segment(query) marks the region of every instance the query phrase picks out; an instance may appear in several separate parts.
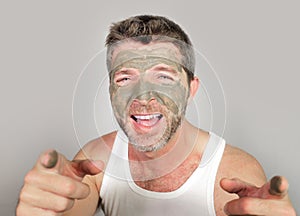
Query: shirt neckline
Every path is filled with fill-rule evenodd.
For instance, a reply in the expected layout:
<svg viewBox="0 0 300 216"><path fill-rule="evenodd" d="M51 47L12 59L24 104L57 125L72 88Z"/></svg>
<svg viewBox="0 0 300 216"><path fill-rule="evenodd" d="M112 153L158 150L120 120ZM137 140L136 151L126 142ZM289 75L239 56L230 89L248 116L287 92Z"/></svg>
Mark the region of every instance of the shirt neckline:
<svg viewBox="0 0 300 216"><path fill-rule="evenodd" d="M126 158L126 163L124 164L125 174L128 183L131 189L135 192L143 196L156 199L171 199L179 196L189 189L192 184L197 178L195 177L200 170L200 168L202 168L206 166L217 151L218 148L212 148L214 147L213 142L216 141L217 136L213 133L209 131L209 139L207 143L201 160L198 167L196 168L190 176L178 189L168 192L160 192L147 190L137 185L134 181L131 174L129 165L128 156L128 139L124 139L125 134L121 134L121 139L124 143L121 144L127 144L122 146L126 146L126 151L122 152L127 152L126 156L124 155Z"/></svg>

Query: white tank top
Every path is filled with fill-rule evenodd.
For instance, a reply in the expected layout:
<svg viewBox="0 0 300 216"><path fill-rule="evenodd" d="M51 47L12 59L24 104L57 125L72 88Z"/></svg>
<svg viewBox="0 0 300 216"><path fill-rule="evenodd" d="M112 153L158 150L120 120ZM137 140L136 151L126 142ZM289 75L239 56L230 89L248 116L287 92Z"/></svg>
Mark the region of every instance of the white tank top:
<svg viewBox="0 0 300 216"><path fill-rule="evenodd" d="M170 192L159 192L149 191L142 188L135 184L131 177L128 159L128 140L123 132L118 132L116 136L111 155L104 175L100 192L101 204L102 209L107 216L164 216L162 215L181 216L186 215L191 216L195 215L208 216L215 216L214 201L214 186L217 170L223 154L225 146L225 140L210 132L210 136L198 168L193 173L185 183L179 188Z"/></svg>

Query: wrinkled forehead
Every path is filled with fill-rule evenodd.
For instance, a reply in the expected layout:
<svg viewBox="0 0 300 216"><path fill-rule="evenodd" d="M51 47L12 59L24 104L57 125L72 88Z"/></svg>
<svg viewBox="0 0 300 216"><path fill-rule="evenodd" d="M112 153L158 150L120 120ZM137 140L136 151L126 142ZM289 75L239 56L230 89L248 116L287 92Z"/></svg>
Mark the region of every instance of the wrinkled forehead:
<svg viewBox="0 0 300 216"><path fill-rule="evenodd" d="M168 61L182 65L183 59L182 55L179 49L174 43L170 42L156 41L152 41L149 43L145 44L141 42L132 40L127 40L121 42L114 46L113 51L110 57L111 59L110 72L114 70L115 68L119 67L123 64L137 59L145 60L153 58L160 59L164 62L168 62Z"/></svg>
<svg viewBox="0 0 300 216"><path fill-rule="evenodd" d="M114 50L111 57L111 71L123 64L130 61L138 59L149 59L154 58L159 59L166 60L180 64L182 61L182 57L180 52L178 48L173 44L169 42L151 42L148 44L143 44L140 42L136 42L130 41L132 42L125 42L117 46Z"/></svg>

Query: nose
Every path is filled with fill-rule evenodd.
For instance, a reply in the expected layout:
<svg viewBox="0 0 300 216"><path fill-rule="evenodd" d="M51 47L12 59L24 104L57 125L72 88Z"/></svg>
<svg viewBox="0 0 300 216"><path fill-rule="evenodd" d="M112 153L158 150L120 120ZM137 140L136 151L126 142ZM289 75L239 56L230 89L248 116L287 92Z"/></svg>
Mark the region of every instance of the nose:
<svg viewBox="0 0 300 216"><path fill-rule="evenodd" d="M156 99L155 98L155 97L148 96L145 96L136 98L132 101L131 108L132 108L137 111L149 111L154 110L158 108L158 104Z"/></svg>
<svg viewBox="0 0 300 216"><path fill-rule="evenodd" d="M140 96L139 96L134 99L132 103L140 106L146 106L154 104L156 101L156 99L154 97L149 95L144 94Z"/></svg>
<svg viewBox="0 0 300 216"><path fill-rule="evenodd" d="M134 89L134 93L133 98L134 100L139 102L141 105L145 105L149 103L154 100L155 100L155 93L152 91L154 90L152 85L151 85L143 79L141 77L141 79L137 84Z"/></svg>
<svg viewBox="0 0 300 216"><path fill-rule="evenodd" d="M135 99L141 101L148 102L154 99L155 99L153 91L143 91L145 92L140 92L140 94L138 95L136 95Z"/></svg>
<svg viewBox="0 0 300 216"><path fill-rule="evenodd" d="M153 107L157 107L157 105L160 101L157 93L154 88L154 86L144 80L141 79L137 84L134 89L134 93L132 96L132 101L131 105L136 108L141 108L143 107L148 109Z"/></svg>

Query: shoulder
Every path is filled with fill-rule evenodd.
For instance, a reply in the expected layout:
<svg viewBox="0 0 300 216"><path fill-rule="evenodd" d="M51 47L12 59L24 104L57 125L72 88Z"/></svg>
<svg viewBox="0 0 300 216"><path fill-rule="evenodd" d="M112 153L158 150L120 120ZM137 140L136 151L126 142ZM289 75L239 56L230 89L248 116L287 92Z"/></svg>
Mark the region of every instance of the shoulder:
<svg viewBox="0 0 300 216"><path fill-rule="evenodd" d="M86 144L84 146L76 155L73 160L86 160L84 159L92 160L96 161L99 160L103 161L105 165L108 163L109 158L111 154L112 149L117 132L116 131L109 133L100 137L90 141ZM86 176L85 179L89 181L91 183L96 185L99 192L102 182L103 176L103 172L99 174L94 176Z"/></svg>
<svg viewBox="0 0 300 216"><path fill-rule="evenodd" d="M250 154L236 147L226 144L223 155L217 174L215 184L214 198L215 202L215 207L217 215L224 215L223 208L226 203L231 200L237 198L237 195L228 193L223 190L220 185L221 178L238 178L244 181L257 186L262 186L266 181L266 177L262 167L258 161Z"/></svg>
<svg viewBox="0 0 300 216"><path fill-rule="evenodd" d="M103 160L106 158L103 156L109 156L112 149L117 132L116 131L112 131L114 132L109 133L97 138L90 141L86 144L83 147L77 154L75 157L75 159L80 159L77 157L93 160Z"/></svg>
<svg viewBox="0 0 300 216"><path fill-rule="evenodd" d="M263 184L266 180L266 178L262 167L255 157L241 149L227 144L225 147L223 156L220 164L219 171L218 171L221 176L224 177L232 178L237 177L242 179L246 181L252 182L254 184L259 185Z"/></svg>

